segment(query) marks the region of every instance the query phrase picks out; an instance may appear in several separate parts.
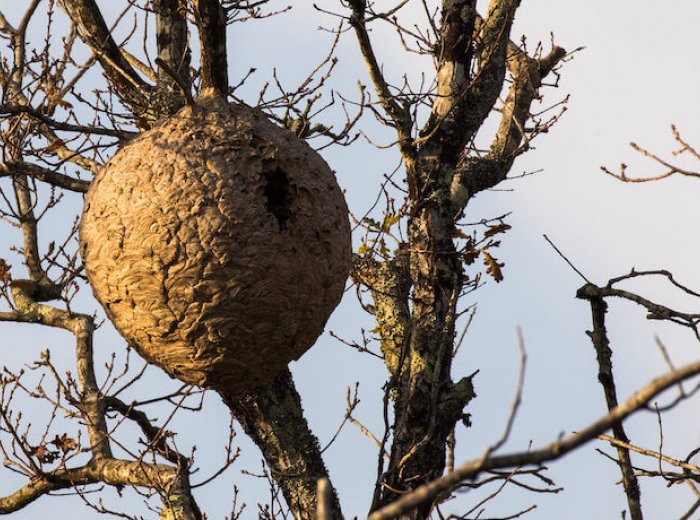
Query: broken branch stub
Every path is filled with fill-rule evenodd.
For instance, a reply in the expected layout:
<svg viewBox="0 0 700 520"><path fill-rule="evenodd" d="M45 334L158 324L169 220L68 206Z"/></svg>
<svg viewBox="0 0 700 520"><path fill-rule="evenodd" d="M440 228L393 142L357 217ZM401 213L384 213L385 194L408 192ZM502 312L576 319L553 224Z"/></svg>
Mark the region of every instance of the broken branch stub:
<svg viewBox="0 0 700 520"><path fill-rule="evenodd" d="M80 231L81 250L92 289L116 328L145 358L184 382L234 393L250 389L270 379L313 345L341 297L350 266L351 247L347 205L330 167L306 143L269 122L262 113L243 105L229 104L215 95L205 96L126 145L100 170L87 194Z"/></svg>

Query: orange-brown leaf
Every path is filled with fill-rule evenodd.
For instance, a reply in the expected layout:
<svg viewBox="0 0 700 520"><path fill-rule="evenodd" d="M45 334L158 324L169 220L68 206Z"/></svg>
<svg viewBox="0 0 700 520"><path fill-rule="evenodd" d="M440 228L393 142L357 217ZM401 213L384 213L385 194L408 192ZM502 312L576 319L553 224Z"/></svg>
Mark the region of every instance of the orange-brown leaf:
<svg viewBox="0 0 700 520"><path fill-rule="evenodd" d="M455 228L452 232L453 237L456 237L461 238L467 240L471 239L471 237L460 230Z"/></svg>
<svg viewBox="0 0 700 520"><path fill-rule="evenodd" d="M0 258L0 283L5 284L11 282L11 274L10 270L12 266L6 262L3 258Z"/></svg>
<svg viewBox="0 0 700 520"><path fill-rule="evenodd" d="M60 436L56 434L54 440L50 442L64 453L64 454L76 449L78 446L76 440L70 437L65 433Z"/></svg>
<svg viewBox="0 0 700 520"><path fill-rule="evenodd" d="M72 108L73 106L71 103L62 99L55 99L57 100L53 100L53 103L58 106L60 106L66 108Z"/></svg>
<svg viewBox="0 0 700 520"><path fill-rule="evenodd" d="M50 145L46 147L45 151L48 152L52 152L60 148L65 146L65 143L60 139L55 139Z"/></svg>
<svg viewBox="0 0 700 520"><path fill-rule="evenodd" d="M470 265L477 259L481 252L477 249L469 249L464 252L462 256L463 256L463 260L466 265Z"/></svg>
<svg viewBox="0 0 700 520"><path fill-rule="evenodd" d="M506 264L500 263L492 256L486 251L482 249L483 261L487 268L487 273L498 283L504 279L503 274L501 268Z"/></svg>
<svg viewBox="0 0 700 520"><path fill-rule="evenodd" d="M57 453L49 449L44 443L40 445L31 449L31 453L35 456L42 462L46 463L50 463L55 461L57 457Z"/></svg>
<svg viewBox="0 0 700 520"><path fill-rule="evenodd" d="M512 228L509 224L501 223L491 227L484 233L484 237L487 238L493 236L497 234L506 232L508 230Z"/></svg>

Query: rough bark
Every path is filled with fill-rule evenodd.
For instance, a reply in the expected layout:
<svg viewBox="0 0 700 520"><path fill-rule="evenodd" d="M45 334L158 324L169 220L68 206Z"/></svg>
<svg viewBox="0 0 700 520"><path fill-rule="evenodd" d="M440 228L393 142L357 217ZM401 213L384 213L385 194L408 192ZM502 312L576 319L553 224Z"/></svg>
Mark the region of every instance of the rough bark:
<svg viewBox="0 0 700 520"><path fill-rule="evenodd" d="M263 454L273 477L280 487L285 498L295 517L305 520L312 520L316 519L317 501L317 483L320 478L328 478L328 473L322 458L317 438L311 431L304 416L300 397L296 390L289 370L285 369L275 380L243 395L220 392L223 399L248 435L252 438ZM340 505L335 491L331 486L328 512L329 518L342 519Z"/></svg>
<svg viewBox="0 0 700 520"><path fill-rule="evenodd" d="M478 30L475 37L477 49L477 69L470 79L469 84L464 100L466 106L464 111L463 134L468 139L477 132L493 108L501 92L507 68L506 59L511 30L516 11L520 4L520 0L491 0L484 22L475 26Z"/></svg>
<svg viewBox="0 0 700 520"><path fill-rule="evenodd" d="M191 103L192 99L191 93L190 54L187 23L184 6L180 0L155 0L154 7L156 14L156 35L158 72L157 77L157 85L160 97L164 99L164 111L170 114L175 113L186 102Z"/></svg>
<svg viewBox="0 0 700 520"><path fill-rule="evenodd" d="M202 516L197 506L192 499L187 481L177 469L167 465L151 465L136 461L122 460L109 458L104 460L96 460L85 466L73 469L59 469L32 479L29 483L10 495L0 498L0 514L8 514L18 511L45 494L55 491L102 482L114 486L143 486L160 488L164 490L162 494L164 507L160 515L161 520L201 520Z"/></svg>
<svg viewBox="0 0 700 520"><path fill-rule="evenodd" d="M226 46L226 14L218 0L194 0L195 18L197 24L201 48L201 68L202 88L212 88L225 98L228 94L228 66Z"/></svg>
<svg viewBox="0 0 700 520"><path fill-rule="evenodd" d="M603 388L608 410L612 411L619 406L613 372L612 353L606 329L605 318L608 307L602 296L596 294L596 288L586 285L577 292L578 297L589 301L591 308L593 330L588 333L595 349L599 370L598 379ZM643 515L641 505L641 490L631 462L629 449L618 445L616 449L625 492L628 502L631 520L643 520ZM625 444L631 443L621 422L621 420L612 424L612 430L615 438Z"/></svg>
<svg viewBox="0 0 700 520"><path fill-rule="evenodd" d="M470 378L454 383L451 376L457 302L465 282L462 263L455 245L455 222L472 196L504 179L524 139L522 129L530 115L529 109L543 78L563 56L561 48L542 61L532 59L510 42L510 32L519 0L491 0L485 20L479 17L471 0L447 0L443 1L436 57L437 84L430 116L416 139L409 139L413 122L405 107L393 96L373 49L366 26L368 5L364 0L349 1L352 12L350 20L389 125L395 128L409 186L408 244L395 260L378 262L362 258L355 261L355 278L372 291L385 361L390 372L394 405L393 441L388 466L380 482L381 491L375 498L371 510L378 509L424 483L441 475L445 467L445 448L448 435L463 415L463 408L474 395ZM471 158L466 147L495 106L509 68L514 80L503 110L502 120L490 154L482 158ZM407 518L427 518L433 504L427 501L403 516ZM402 253L406 257L404 269L396 269Z"/></svg>
<svg viewBox="0 0 700 520"><path fill-rule="evenodd" d="M450 376L456 305L463 282L462 268L452 239L453 223L451 209L444 182L436 184L432 179L445 178L444 172L436 168L430 172L424 171L414 174L422 180L417 186L428 197L419 202L409 220L410 260L410 277L413 290L410 335L406 343L396 389L394 435L389 464L384 478L385 489L377 507L395 500L400 494L439 476L444 471L446 438L462 414L462 409L474 395L470 384L454 385ZM411 518L426 518L432 505L425 504L411 513Z"/></svg>
<svg viewBox="0 0 700 520"><path fill-rule="evenodd" d="M184 10L179 0L157 0L154 5L156 12L156 34L158 57L176 73L178 77L189 85L190 79L190 54L187 24ZM174 79L166 71L159 71L158 79L164 83L173 86Z"/></svg>
<svg viewBox="0 0 700 520"><path fill-rule="evenodd" d="M530 107L537 96L543 80L566 55L566 51L560 47L555 47L544 57L539 60L531 58L512 42L508 45L508 55L506 63L513 77L513 82L507 93L498 130L487 155L480 157L472 157L465 154L461 157L455 170L450 189L450 195L455 215L459 215L471 198L480 192L493 187L505 179L517 156L527 148L527 143L523 144L525 138L524 129L530 116Z"/></svg>
<svg viewBox="0 0 700 520"><path fill-rule="evenodd" d="M463 408L474 395L470 380L464 379L455 385L451 378L452 353L455 331L456 306L464 283L462 265L453 238L455 227L450 187L456 166L466 144L478 129L497 99L505 74L505 54L513 18L519 2L491 2L488 16L479 33L479 70L473 79L470 75L472 40L476 18L474 1L443 1L437 74L437 90L430 117L419 135L417 159L406 161L406 172L410 187L409 238L409 268L413 302L410 332L396 391L394 437L382 495L372 508L380 507L397 499L401 494L441 475L444 470L446 439L463 413ZM427 518L433 504L425 503L410 513L406 518Z"/></svg>
<svg viewBox="0 0 700 520"><path fill-rule="evenodd" d="M370 289L374 303L374 313L381 339L381 349L386 366L390 374L399 374L404 366L403 358L405 350L404 345L410 329L410 284L408 264L408 251L403 251L396 258L386 262L380 262L368 257L354 256L352 274L354 280Z"/></svg>
<svg viewBox="0 0 700 520"><path fill-rule="evenodd" d="M57 187L72 191L84 193L89 189L90 181L74 178L40 166L27 162L22 161L18 163L4 163L0 164L0 177L10 176L15 177L24 176L31 177Z"/></svg>
<svg viewBox="0 0 700 520"><path fill-rule="evenodd" d="M62 0L61 4L77 28L82 39L96 55L109 81L115 88L122 100L137 116L153 119L150 95L152 88L134 69L128 61L113 38L98 6L95 0Z"/></svg>

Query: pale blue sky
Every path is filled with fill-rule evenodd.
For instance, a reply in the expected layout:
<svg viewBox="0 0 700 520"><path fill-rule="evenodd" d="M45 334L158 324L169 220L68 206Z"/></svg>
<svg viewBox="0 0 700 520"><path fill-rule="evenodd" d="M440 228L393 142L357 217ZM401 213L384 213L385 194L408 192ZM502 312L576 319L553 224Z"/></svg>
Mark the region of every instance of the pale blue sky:
<svg viewBox="0 0 700 520"><path fill-rule="evenodd" d="M571 93L568 113L549 134L539 137L533 150L515 163L514 172L543 169L543 173L507 184L514 191L482 193L469 208L471 222L513 211L498 259L506 262L504 283L488 285L474 295L480 306L454 371L456 377L481 369L475 381L478 398L468 407L475 426L459 433L457 461L478 457L491 440L500 435L508 413L517 375L516 326L522 327L529 356L524 401L507 450L522 450L532 441L536 446L575 430L604 412L604 400L596 378L593 350L584 333L590 322L587 306L573 298L582 282L541 238L545 232L591 280L601 283L632 268L669 268L688 286L700 288L700 275L697 269L700 183L689 179L673 179L646 185L622 184L600 173L599 166L626 163L639 174L658 172L653 164L636 156L626 145L632 140L666 155L675 147L668 127L674 122L691 143L700 133L700 75L695 64L699 40L700 4L693 0L680 0L664 4L643 0L591 1L533 0L522 4L512 36L527 35L531 46L554 31L556 42L568 49L586 46L563 70L560 89L543 91L549 102ZM356 416L379 436L382 427L379 401L384 367L346 348L325 334L314 348L292 367L310 420L323 446L329 440L343 415L345 387L359 381L362 400ZM266 21L233 26L229 39L232 79L238 78L253 65L258 69L248 94L253 102L255 85L265 81L274 66L282 78L300 78L326 52L331 36L315 28L334 23L318 15L307 3L298 2L291 12ZM551 476L566 490L556 495L530 495L509 489L485 516L507 515L536 502L541 506L528 517L539 519L619 518L625 503L616 468L588 446L552 467ZM612 304L610 311L610 328L621 397L628 394L665 368L653 341L659 333L677 364L697 357L698 345L689 334L644 319L644 313L630 305ZM347 515L364 515L369 503L376 462L375 446L350 425L325 454ZM371 205L381 175L395 168L396 153L376 150L360 142L350 148L323 151L346 191L350 208L360 215ZM225 476L196 495L211 519L228 514L230 487L237 482L248 505L246 518L254 518L255 500L265 500L265 484L240 474L240 470L259 471L259 455L242 434L238 436L244 455ZM177 443L184 448L194 442L206 475L217 466L229 416L212 393L202 415L181 416ZM67 335L36 327L27 328L3 323L2 363L15 367L37 358L39 350L50 346L57 361L69 368L72 357ZM679 459L700 442L696 400L664 420L664 452ZM677 518L696 498L684 487L666 488L664 482L643 482L643 503L648 519ZM379 57L390 76L417 75L426 66L404 54L388 32L373 32ZM356 81L366 78L354 40L348 33L339 46L340 61L332 85L353 97ZM95 518L76 498L43 498L14 517L36 519L55 514L59 506L64 516L79 519ZM360 327L372 328L349 292L327 327L344 337L358 338ZM629 434L633 441L655 448L658 443L656 418L648 414L632 418ZM120 339L107 331L98 336L98 352L121 351ZM443 510L457 513L484 496L484 491L464 495ZM173 384L157 375L140 387L154 394ZM10 16L24 7L24 0L3 0L2 9ZM685 304L659 287L648 286L649 295ZM20 482L2 473L0 493L5 494ZM2 251L17 237L0 233ZM388 140L376 125L369 124L373 138ZM323 7L336 7L336 0L323 0ZM133 512L142 510L132 497Z"/></svg>

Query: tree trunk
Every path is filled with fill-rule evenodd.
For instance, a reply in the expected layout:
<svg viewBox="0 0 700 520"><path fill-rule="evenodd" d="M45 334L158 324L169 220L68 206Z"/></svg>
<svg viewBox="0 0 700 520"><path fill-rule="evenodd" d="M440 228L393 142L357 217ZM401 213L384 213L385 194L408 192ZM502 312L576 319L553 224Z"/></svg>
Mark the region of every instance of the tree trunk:
<svg viewBox="0 0 700 520"><path fill-rule="evenodd" d="M315 520L317 508L317 485L320 478L328 478L328 473L322 458L317 438L311 431L304 416L300 397L295 388L290 370L285 369L275 380L243 395L229 395L222 391L221 396L244 430L261 450L269 467L272 476L280 487L287 503L293 512L295 518L306 520ZM340 505L335 490L330 486L329 518L342 519Z"/></svg>

